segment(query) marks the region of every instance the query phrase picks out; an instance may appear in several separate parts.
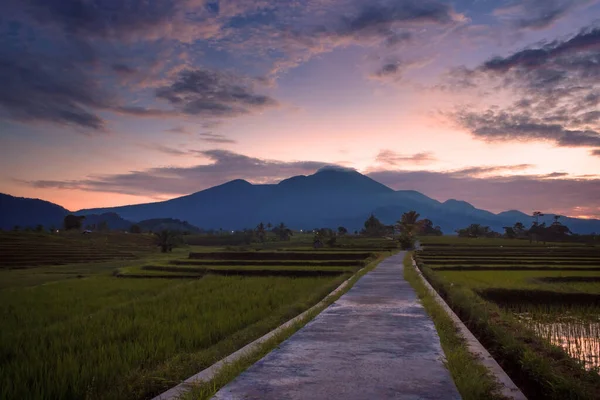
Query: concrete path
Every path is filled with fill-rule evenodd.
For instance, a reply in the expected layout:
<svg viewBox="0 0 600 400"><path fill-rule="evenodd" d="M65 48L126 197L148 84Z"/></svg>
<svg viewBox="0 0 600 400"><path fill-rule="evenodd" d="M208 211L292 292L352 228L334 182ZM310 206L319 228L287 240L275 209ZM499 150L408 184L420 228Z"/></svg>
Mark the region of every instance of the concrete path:
<svg viewBox="0 0 600 400"><path fill-rule="evenodd" d="M383 261L378 267L361 278L353 288L296 333L218 392L212 399L262 399L267 400L308 399L312 400L329 399L359 400L369 399L461 399L448 371L443 364L443 353L432 321L418 302L414 290L403 278L403 252Z"/></svg>

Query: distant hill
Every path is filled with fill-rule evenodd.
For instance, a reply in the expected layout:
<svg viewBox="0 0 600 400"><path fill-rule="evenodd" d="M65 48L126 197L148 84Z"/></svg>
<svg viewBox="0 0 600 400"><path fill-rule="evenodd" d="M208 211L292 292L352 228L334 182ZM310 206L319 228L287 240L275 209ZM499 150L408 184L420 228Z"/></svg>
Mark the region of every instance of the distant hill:
<svg viewBox="0 0 600 400"><path fill-rule="evenodd" d="M63 207L47 201L36 199L16 197L0 193L0 228L7 231L17 225L22 229L27 227L34 228L40 223L46 228L54 227L59 228L62 226L64 217L70 212Z"/></svg>
<svg viewBox="0 0 600 400"><path fill-rule="evenodd" d="M297 176L284 180L277 184L252 184L244 180L236 180L195 193L166 201L151 203L76 211L77 215L88 215L87 225L91 219L90 215L105 215L110 212L114 222L108 222L110 228L115 229L122 223L127 230L133 222L143 225L143 230L175 229L184 231L197 232L199 227L205 230L214 229L235 230L254 227L260 222L276 224L283 222L293 229L306 229L344 226L352 231L361 229L365 220L372 212L386 224L391 224L398 220L403 212L414 210L420 213L422 218L429 218L445 232L449 234L472 223L487 225L502 233L502 227L521 222L529 226L532 217L519 211L512 210L496 214L476 208L467 202L453 199L448 200L443 203L412 190L394 190L356 171L336 168L324 168L309 176ZM21 200L2 203L1 226L11 227L16 224L25 225L25 221L41 221L59 218L60 222L68 211L51 203L28 199L19 199L3 195L7 198ZM600 232L600 220L588 220L564 217L560 220L577 233ZM29 219L29 200L43 203L47 211ZM551 223L553 215L548 214L540 220Z"/></svg>
<svg viewBox="0 0 600 400"><path fill-rule="evenodd" d="M143 232L159 232L163 230L168 230L184 232L195 233L201 233L201 229L188 223L187 221L182 221L178 219L168 218L162 218L158 219L154 219L144 220L137 223L139 225Z"/></svg>
<svg viewBox="0 0 600 400"><path fill-rule="evenodd" d="M106 223L109 230L129 230L133 223L120 217L117 213L111 212L100 214L86 214L82 226L85 228L97 229L102 223Z"/></svg>

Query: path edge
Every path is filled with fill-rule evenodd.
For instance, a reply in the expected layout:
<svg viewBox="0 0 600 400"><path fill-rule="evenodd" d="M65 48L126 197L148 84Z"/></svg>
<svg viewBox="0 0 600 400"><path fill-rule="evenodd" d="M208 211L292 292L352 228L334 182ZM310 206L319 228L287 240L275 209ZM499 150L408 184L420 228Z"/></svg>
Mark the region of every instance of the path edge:
<svg viewBox="0 0 600 400"><path fill-rule="evenodd" d="M360 274L373 265L367 265L356 272L316 304L295 317L231 354L196 374L188 378L179 384L151 399L154 400L175 400L201 382L207 382L216 377L223 367L247 356L258 350L260 345L296 323L305 320L313 312L323 307L313 318L326 309L331 298L334 297L353 283L352 280L357 277L360 279ZM385 259L392 255L387 256L374 261L375 266Z"/></svg>
<svg viewBox="0 0 600 400"><path fill-rule="evenodd" d="M414 252L411 256L412 265L420 278L437 303L441 306L457 328L459 334L465 341L467 348L489 372L496 380L500 386L500 393L508 399L519 400L527 400L527 398L515 384L482 344L478 340L454 312L445 301L429 283L422 273L414 258Z"/></svg>

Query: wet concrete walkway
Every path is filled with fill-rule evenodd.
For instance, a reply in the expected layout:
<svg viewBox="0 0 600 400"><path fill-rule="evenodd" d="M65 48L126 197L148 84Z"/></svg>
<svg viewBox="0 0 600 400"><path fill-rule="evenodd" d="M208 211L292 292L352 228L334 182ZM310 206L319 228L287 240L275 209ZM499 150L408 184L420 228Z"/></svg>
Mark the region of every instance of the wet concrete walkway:
<svg viewBox="0 0 600 400"><path fill-rule="evenodd" d="M403 278L403 252L385 260L359 280L353 288L273 351L256 363L217 393L213 399L262 399L266 400L299 399L319 400L324 399L461 399L448 371L443 364L443 353L432 321L418 302L414 290Z"/></svg>

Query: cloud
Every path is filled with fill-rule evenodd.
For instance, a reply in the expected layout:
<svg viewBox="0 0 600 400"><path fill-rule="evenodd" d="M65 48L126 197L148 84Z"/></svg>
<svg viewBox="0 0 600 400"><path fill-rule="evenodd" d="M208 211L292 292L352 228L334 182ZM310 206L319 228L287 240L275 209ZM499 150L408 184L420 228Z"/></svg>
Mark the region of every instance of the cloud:
<svg viewBox="0 0 600 400"><path fill-rule="evenodd" d="M515 165L488 166L482 166L470 167L451 171L452 176L457 177L479 177L483 175L487 175L491 173L498 174L503 172L507 172L522 171L534 167L534 165L530 164L519 164Z"/></svg>
<svg viewBox="0 0 600 400"><path fill-rule="evenodd" d="M137 71L137 69L121 63L116 63L112 65L113 72L114 71L120 75L127 76L135 74Z"/></svg>
<svg viewBox="0 0 600 400"><path fill-rule="evenodd" d="M484 63L479 69L483 71L495 71L503 73L516 69L526 70L534 70L549 66L564 67L561 69L567 69L570 67L576 70L581 68L585 69L584 74L593 73L595 68L593 64L588 64L586 59L577 58L575 59L563 59L564 56L571 56L583 53L593 56L595 53L590 54L587 52L594 52L600 50L600 27L590 27L582 30L579 33L564 41L557 40L540 47L521 50L507 57L496 57Z"/></svg>
<svg viewBox="0 0 600 400"><path fill-rule="evenodd" d="M518 0L495 9L493 14L500 19L517 28L536 29L541 29L546 28L567 15L572 11L578 7L591 4L594 0Z"/></svg>
<svg viewBox="0 0 600 400"><path fill-rule="evenodd" d="M143 143L139 146L147 149L154 150L160 152L164 154L171 155L180 156L193 154L193 151L179 149L155 143Z"/></svg>
<svg viewBox="0 0 600 400"><path fill-rule="evenodd" d="M559 124L546 124L526 113L513 113L489 109L484 112L472 112L463 110L454 114L456 121L476 137L488 141L525 140L543 140L552 141L560 146L571 147L579 147L583 146L600 147L600 133L592 130L570 130Z"/></svg>
<svg viewBox="0 0 600 400"><path fill-rule="evenodd" d="M600 115L598 111L600 83L600 27L586 27L570 37L532 46L505 56L491 58L472 70L464 67L455 69L450 83L453 88L474 91L481 100L479 105L462 105L448 115L461 127L478 138L488 141L522 140L550 141L559 146L572 147L600 147ZM511 105L496 106L492 101L503 94L515 99Z"/></svg>
<svg viewBox="0 0 600 400"><path fill-rule="evenodd" d="M175 126L175 127L164 130L167 132L181 134L190 134L190 133L185 127L181 126Z"/></svg>
<svg viewBox="0 0 600 400"><path fill-rule="evenodd" d="M218 34L219 26L202 5L192 0L171 1L167 0L146 1L142 0L118 1L90 0L85 1L77 0L7 0L11 11L16 11L26 15L40 25L54 28L79 40L90 40L105 39L134 42L144 40L175 39L185 42L200 38L209 38Z"/></svg>
<svg viewBox="0 0 600 400"><path fill-rule="evenodd" d="M204 69L183 70L172 84L156 89L156 96L167 101L183 113L188 115L229 117L249 113L278 105L276 100L268 96L255 93L252 82L237 75L221 71Z"/></svg>
<svg viewBox="0 0 600 400"><path fill-rule="evenodd" d="M365 6L354 16L342 18L342 24L338 27L337 34L345 36L368 35L383 36L387 38L394 38L397 33L393 30L397 24L409 22L414 23L423 23L446 24L454 22L457 16L449 5L437 1L421 0L407 0L405 1L399 1L383 3L371 3Z"/></svg>
<svg viewBox="0 0 600 400"><path fill-rule="evenodd" d="M44 180L21 182L36 188L48 188L106 192L136 195L159 195L163 194L182 195L205 189L235 179L245 179L255 183L274 183L294 175L309 174L331 163L312 161L295 161L287 162L255 158L224 150L217 149L204 151L191 150L182 152L186 154L192 154L207 159L210 163L187 167L163 167L131 172L123 174L92 176L87 179L66 181L56 181ZM149 145L155 150L169 152L174 151L174 155L179 155L179 150L157 145Z"/></svg>
<svg viewBox="0 0 600 400"><path fill-rule="evenodd" d="M201 133L198 135L200 139L206 142L212 143L225 144L232 144L237 143L234 139L230 139L220 134L214 134L207 132L205 133Z"/></svg>
<svg viewBox="0 0 600 400"><path fill-rule="evenodd" d="M68 125L91 131L105 131L106 121L95 111L109 107L111 97L87 72L85 67L90 67L88 60L83 59L75 62L40 54L35 57L24 53L19 48L5 47L0 44L0 109L4 110L9 118L24 123L51 122L61 125Z"/></svg>
<svg viewBox="0 0 600 400"><path fill-rule="evenodd" d="M422 152L411 155L403 155L399 153L395 152L391 150L381 150L376 157L376 161L380 163L392 166L396 166L402 164L425 164L433 162L438 159L430 152Z"/></svg>

